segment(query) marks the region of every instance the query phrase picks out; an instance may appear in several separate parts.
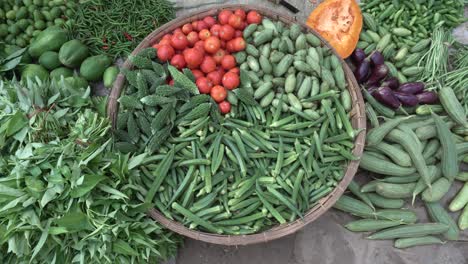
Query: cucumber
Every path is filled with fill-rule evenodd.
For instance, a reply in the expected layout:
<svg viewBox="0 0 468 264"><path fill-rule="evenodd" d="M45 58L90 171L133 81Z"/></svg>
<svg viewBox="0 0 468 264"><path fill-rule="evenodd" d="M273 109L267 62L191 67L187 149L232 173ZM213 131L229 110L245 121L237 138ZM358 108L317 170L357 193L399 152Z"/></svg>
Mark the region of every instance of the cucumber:
<svg viewBox="0 0 468 264"><path fill-rule="evenodd" d="M286 54L281 60L274 68L273 70L274 76L279 77L280 77L285 74L288 70L288 69L292 64L294 60L294 59L293 55L289 54Z"/></svg>
<svg viewBox="0 0 468 264"><path fill-rule="evenodd" d="M387 229L377 232L369 236L368 239L389 239L402 238L419 237L429 235L434 235L443 233L447 231L449 227L445 224L437 223L424 223L422 224L416 224L400 226Z"/></svg>

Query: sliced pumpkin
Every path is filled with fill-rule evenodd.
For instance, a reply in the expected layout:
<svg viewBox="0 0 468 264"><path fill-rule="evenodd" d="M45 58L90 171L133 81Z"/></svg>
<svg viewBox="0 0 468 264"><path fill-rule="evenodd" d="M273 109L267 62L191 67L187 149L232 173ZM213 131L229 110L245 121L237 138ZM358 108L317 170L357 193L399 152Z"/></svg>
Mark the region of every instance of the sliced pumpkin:
<svg viewBox="0 0 468 264"><path fill-rule="evenodd" d="M362 27L363 20L360 8L355 0L326 0L319 5L310 15L307 20L306 24L317 32L332 45L342 58L346 58L351 55L357 44Z"/></svg>

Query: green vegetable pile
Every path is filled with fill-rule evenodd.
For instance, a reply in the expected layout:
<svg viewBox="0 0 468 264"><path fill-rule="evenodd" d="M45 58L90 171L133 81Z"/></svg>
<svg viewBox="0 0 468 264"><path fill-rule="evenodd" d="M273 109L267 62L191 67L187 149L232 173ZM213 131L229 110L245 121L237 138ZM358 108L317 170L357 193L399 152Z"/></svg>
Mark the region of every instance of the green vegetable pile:
<svg viewBox="0 0 468 264"><path fill-rule="evenodd" d="M75 36L89 46L93 55L103 54L115 58L128 56L134 49L147 35L160 26L174 19L175 15L173 4L166 0L90 0L79 4L76 12L74 18L76 22L72 28Z"/></svg>
<svg viewBox="0 0 468 264"><path fill-rule="evenodd" d="M48 27L54 26L72 26L73 20L68 19L73 16L76 5L75 0L25 0L3 0L0 6L0 38L8 44L26 48L34 38L38 36L40 32Z"/></svg>
<svg viewBox="0 0 468 264"><path fill-rule="evenodd" d="M121 263L152 263L173 255L177 246L178 239L147 218L145 211L152 206L139 200L139 193L142 187L139 181L139 171L134 169L141 161L139 157L121 154L113 151L113 140L109 134L110 126L106 117L97 113L104 109L106 100L89 98L90 89L76 89L63 82L28 81L24 83L0 82L0 171L3 176L0 180L0 250L3 263L73 263L111 263L117 261Z"/></svg>
<svg viewBox="0 0 468 264"><path fill-rule="evenodd" d="M349 222L345 227L351 231L358 232L376 232L368 236L369 239L395 239L395 247L402 248L430 244L441 244L446 240L458 240L460 231L468 229L468 172L460 170L460 164L468 161L468 149L467 138L468 134L466 84L468 60L466 45L455 42L450 30L463 21L463 1L430 1L424 2L404 1L366 1L362 3L365 28L361 33L358 48L363 48L367 54L375 50L382 51L391 75L398 77L400 82L413 81L423 81L430 90L438 91L439 103L425 105L393 111L376 101L367 90L363 89L363 93L366 100L366 112L372 128L368 131L365 150L360 162L360 168L372 173L373 178L361 186L353 181L349 186L350 195L343 195L334 207L364 219ZM408 207L408 203L414 204L415 199L422 199L432 223L419 223L416 214ZM446 196L455 181L464 182L464 186L451 201L447 209L442 206L441 199ZM461 213L455 219L448 211Z"/></svg>
<svg viewBox="0 0 468 264"><path fill-rule="evenodd" d="M385 62L392 76L397 77L401 84L419 80L422 74L427 75L428 66L447 61L447 57L438 59L445 54L433 48L432 51L436 58L429 58L425 55L429 50L433 40L433 32L439 31L444 32L464 22L463 11L463 2L458 0L452 1L431 1L423 3L417 3L410 1L362 1L360 5L363 12L364 25L357 47L363 49L366 54L370 54L374 50L380 51L385 58ZM451 34L447 33L445 39L450 43ZM428 63L419 63L423 60L426 61L430 59ZM443 38L438 33L439 39Z"/></svg>
<svg viewBox="0 0 468 264"><path fill-rule="evenodd" d="M353 130L344 104L350 106L350 99L341 95L347 86L343 75L331 75L332 68L304 74L304 83L318 82L296 92L295 83L288 93L278 84L273 86L274 79L267 71L260 82L258 72L254 74L241 70L241 86L230 94L230 101L234 106L225 119L220 115L217 105L208 95L199 94L190 71L179 72L176 68L159 64L152 60L156 53L150 47L131 59L137 69L123 71L129 84L119 100L121 106L116 125L117 148L121 151L136 152L144 157L139 169L143 172L142 178L146 185L145 201L153 204L167 217L183 224L189 228L213 233L238 235L255 233L266 230L279 223L283 224L300 218L323 197L331 192L344 175L346 161L355 159L351 152L357 131ZM285 55L283 59L289 61L289 65L282 61L272 68L278 82L286 82L281 76L288 71L294 60L293 55ZM297 46L299 52L307 52L306 36L293 26L303 43ZM332 61L328 48L311 47L312 52L318 49L325 52L324 58ZM307 98L300 96L296 104L292 99L296 93L303 93L306 88ZM267 96L259 98L259 87L267 86ZM319 77L322 83L326 79L331 82L321 92ZM169 74L174 81L174 87L165 84ZM303 104L310 110L316 109L314 115L301 108ZM280 52L277 47L271 46L271 53ZM268 34L271 41L273 32L265 28ZM249 46L246 51L250 54L255 47ZM314 96L310 97L311 87L315 87ZM342 70L339 61L334 67ZM303 60L295 58L304 68ZM337 85L341 90L337 89L334 82L345 82ZM275 96L279 102L276 106L273 102ZM285 33L290 31L283 24ZM295 74L290 70L289 74L295 78ZM254 61L253 55L246 60ZM264 101L268 95L269 103ZM325 77L325 70L330 73ZM317 58L311 59L318 63Z"/></svg>

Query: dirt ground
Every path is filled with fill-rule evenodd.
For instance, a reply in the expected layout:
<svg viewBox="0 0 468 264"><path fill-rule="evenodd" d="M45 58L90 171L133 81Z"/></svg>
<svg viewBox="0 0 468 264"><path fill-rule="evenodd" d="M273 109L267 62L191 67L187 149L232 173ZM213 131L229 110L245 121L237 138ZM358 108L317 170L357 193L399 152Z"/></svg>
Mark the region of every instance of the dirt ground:
<svg viewBox="0 0 468 264"><path fill-rule="evenodd" d="M333 209L295 234L267 243L244 247L227 247L205 243L189 239L186 240L176 259L171 260L167 264L320 264L417 264L421 263L428 264L468 264L468 230L461 234L460 240L455 242L451 241L443 245L425 246L403 250L393 249L393 241L378 241L365 239L366 234L353 233L346 230L343 225L355 218ZM183 7L177 14L182 14L209 7L205 3L236 3L240 2L261 5L271 8L271 4L266 1L232 1L220 0L216 1L190 0L175 0L177 6ZM296 17L303 20L319 1L299 0L286 0L300 8L301 12ZM468 44L468 23L463 24L453 32L459 41ZM421 222L427 221L427 215L422 205L417 203L413 206L407 205L408 209L413 209L417 212ZM450 199L462 185L458 184L451 189L451 195L446 195ZM358 180L365 179L365 175L359 175ZM468 9L465 7L465 17L468 16ZM445 207L448 199L442 202ZM282 8L278 8L284 12L287 12Z"/></svg>

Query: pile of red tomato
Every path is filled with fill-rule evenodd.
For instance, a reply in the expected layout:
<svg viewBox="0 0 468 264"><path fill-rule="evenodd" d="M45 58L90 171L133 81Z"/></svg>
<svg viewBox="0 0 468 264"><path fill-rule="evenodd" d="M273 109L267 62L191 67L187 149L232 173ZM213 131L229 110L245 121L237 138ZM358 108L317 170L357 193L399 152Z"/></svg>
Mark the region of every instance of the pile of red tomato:
<svg viewBox="0 0 468 264"><path fill-rule="evenodd" d="M239 69L236 65L235 57L231 54L245 49L246 43L243 37L243 31L246 26L253 23L258 24L262 22L262 17L257 11L249 11L247 14L243 9L238 9L233 12L229 10L222 10L218 15L217 19L211 16L207 16L200 20L194 21L174 30L171 34L167 34L156 44L153 47L157 49L157 55L160 61L169 61L169 63L180 70L187 67L191 70L196 79L196 84L200 92L204 94L210 94L214 101L219 104L220 110L223 114L229 113L231 108L230 103L226 100L227 94L227 90L232 90L238 87L240 83L240 78Z"/></svg>

